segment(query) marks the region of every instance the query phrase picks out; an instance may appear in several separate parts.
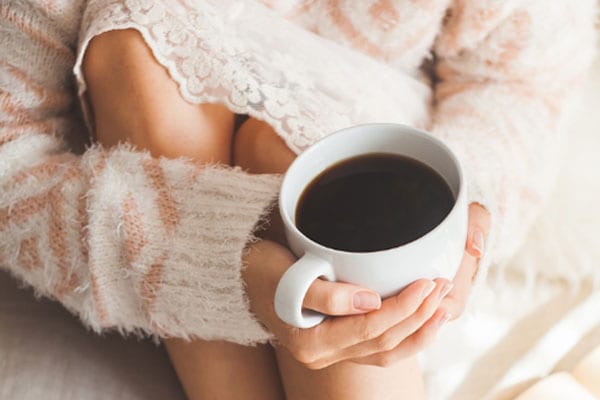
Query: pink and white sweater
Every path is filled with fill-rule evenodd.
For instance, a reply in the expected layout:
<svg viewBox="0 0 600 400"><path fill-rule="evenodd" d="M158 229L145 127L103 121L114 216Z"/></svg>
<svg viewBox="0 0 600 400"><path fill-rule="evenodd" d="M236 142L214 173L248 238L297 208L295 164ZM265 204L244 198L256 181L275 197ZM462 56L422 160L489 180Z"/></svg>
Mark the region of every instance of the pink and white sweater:
<svg viewBox="0 0 600 400"><path fill-rule="evenodd" d="M348 125L372 121L401 122L425 128L446 141L459 154L467 172L470 199L484 204L493 215L491 261L501 264L514 252L552 185L562 139L557 130L565 98L593 60L595 1L399 0L227 1L147 0L0 1L0 264L42 294L58 300L96 331L107 328L169 336L221 339L247 344L268 340L269 335L250 313L241 275L241 255L255 228L275 199L281 177L274 175L250 175L235 167L200 166L186 159L156 159L126 146L110 149L77 146L90 135L81 116L77 94L84 95L86 85L79 68L88 42L94 36L110 29L133 28L140 31L159 62L165 66L188 102L223 102L233 111L267 120L297 153L324 135Z"/></svg>

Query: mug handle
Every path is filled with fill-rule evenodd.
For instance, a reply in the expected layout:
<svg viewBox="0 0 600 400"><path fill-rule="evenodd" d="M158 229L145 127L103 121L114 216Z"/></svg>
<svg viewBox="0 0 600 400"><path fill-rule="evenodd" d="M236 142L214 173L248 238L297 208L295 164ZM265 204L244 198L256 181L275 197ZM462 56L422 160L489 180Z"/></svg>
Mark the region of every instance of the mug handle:
<svg viewBox="0 0 600 400"><path fill-rule="evenodd" d="M303 304L304 298L309 288L315 279L323 277L327 280L331 281L335 280L332 265L327 261L319 257L307 252L289 268L282 276L276 289L274 303L276 314L285 322L293 326L300 328L311 328L319 324L325 319L325 315L311 310L303 310Z"/></svg>

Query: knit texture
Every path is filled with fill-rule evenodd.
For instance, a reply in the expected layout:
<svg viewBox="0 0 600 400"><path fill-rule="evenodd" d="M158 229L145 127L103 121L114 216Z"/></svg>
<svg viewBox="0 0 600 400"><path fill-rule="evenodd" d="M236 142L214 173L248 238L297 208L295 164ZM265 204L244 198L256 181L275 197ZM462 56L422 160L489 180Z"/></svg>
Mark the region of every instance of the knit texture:
<svg viewBox="0 0 600 400"><path fill-rule="evenodd" d="M81 157L70 152L62 136L88 135L80 122L71 118L76 112L70 70L74 61L74 34L69 43L44 32L58 26L43 11L24 4L3 9L2 80L0 147L0 264L34 287L39 294L57 299L93 329L116 328L123 332L142 332L165 336L223 339L245 344L268 340L269 335L250 313L241 274L241 255L256 225L272 205L278 190L280 177L275 175L250 175L237 168L214 166L201 167L188 160L157 159L123 146L109 151L96 147L89 148ZM77 29L78 19L73 19L64 28Z"/></svg>
<svg viewBox="0 0 600 400"><path fill-rule="evenodd" d="M158 159L123 146L109 151L93 146L80 155L73 151L74 143L89 136L79 117L75 85L84 99L85 84L80 67L87 43L94 36L110 29L133 28L140 31L156 57L178 84L183 97L192 102L221 102L233 110L268 121L294 151L300 152L326 134L352 124L375 121L400 122L424 128L446 141L458 154L467 172L469 200L482 203L492 213L493 227L483 267L492 262L501 265L513 254L550 190L564 137L557 134L563 106L571 87L579 81L594 56L594 0L527 1L463 0L276 1L260 2L186 1L67 0L50 2L13 2L0 6L0 264L45 295L56 298L94 329L112 328L169 336L224 339L246 344L267 340L269 335L251 315L240 276L242 250L278 191L279 176L252 176L238 169L210 166L200 168L191 161ZM432 74L425 73L424 65L433 65Z"/></svg>

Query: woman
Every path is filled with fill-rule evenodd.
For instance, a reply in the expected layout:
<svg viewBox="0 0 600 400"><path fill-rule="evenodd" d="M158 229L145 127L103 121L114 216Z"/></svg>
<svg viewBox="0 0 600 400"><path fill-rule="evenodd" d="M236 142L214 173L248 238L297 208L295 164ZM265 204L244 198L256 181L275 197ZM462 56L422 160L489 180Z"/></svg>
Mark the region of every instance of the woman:
<svg viewBox="0 0 600 400"><path fill-rule="evenodd" d="M557 122L568 87L578 79L592 59L594 2L545 2L417 1L243 3L213 2L127 2L102 0L76 6L17 5L3 10L3 26L8 27L11 45L2 66L9 79L4 81L2 148L2 210L0 214L2 264L46 294L56 298L96 329L116 327L124 331L142 330L165 337L221 339L246 345L277 338L277 367L267 346L248 348L223 343L166 341L172 358L191 399L215 392L224 397L280 397L278 371L288 398L391 396L422 397L414 355L448 317L460 315L481 252L501 263L513 252L549 187L557 144ZM293 260L274 232L244 251L255 227L276 195L279 176L295 155L324 134L351 124L385 120L421 126L447 141L461 158L470 181L470 228L465 257L451 291L445 282L417 281L396 298L352 303L353 296L373 298L367 288L315 281L304 305L331 315L367 314L332 319L313 330L294 331L274 317L271 304L277 279ZM191 161L158 159L124 146L105 150L95 146L78 157L66 151L57 138L74 131L69 92L64 87L73 58L77 13L85 7L75 71L81 94L89 99L87 119L98 140L109 147L124 140L159 157L188 157ZM232 368L241 387L219 382ZM234 126L233 113L251 115L237 130ZM424 64L435 64L435 79L428 80ZM257 176L216 164L238 164ZM16 48L31 48L33 62ZM494 226L486 241L489 213ZM242 254L248 267L242 272ZM426 63L433 48L435 59ZM368 366L392 364L384 369Z"/></svg>

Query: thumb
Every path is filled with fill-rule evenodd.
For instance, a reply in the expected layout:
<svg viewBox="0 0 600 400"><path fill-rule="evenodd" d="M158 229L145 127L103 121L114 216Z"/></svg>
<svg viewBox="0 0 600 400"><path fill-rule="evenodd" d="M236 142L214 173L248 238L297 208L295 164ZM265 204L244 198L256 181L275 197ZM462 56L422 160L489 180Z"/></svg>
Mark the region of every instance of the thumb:
<svg viewBox="0 0 600 400"><path fill-rule="evenodd" d="M375 310L381 308L381 299L378 293L355 285L344 283L327 281L320 279L316 279L310 287L305 297L303 307L328 315L337 316L359 314Z"/></svg>

